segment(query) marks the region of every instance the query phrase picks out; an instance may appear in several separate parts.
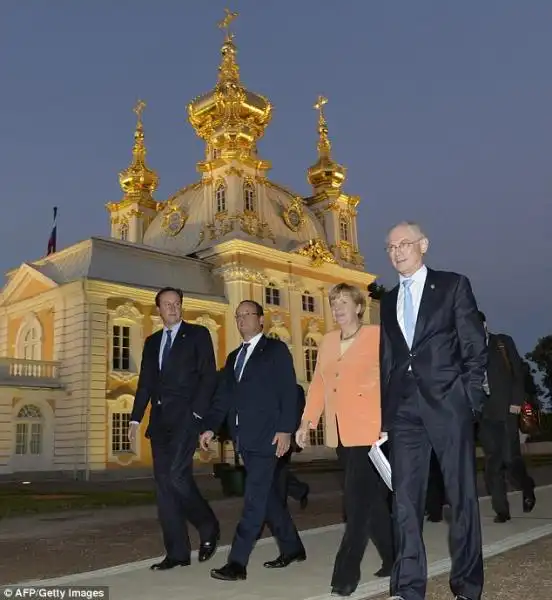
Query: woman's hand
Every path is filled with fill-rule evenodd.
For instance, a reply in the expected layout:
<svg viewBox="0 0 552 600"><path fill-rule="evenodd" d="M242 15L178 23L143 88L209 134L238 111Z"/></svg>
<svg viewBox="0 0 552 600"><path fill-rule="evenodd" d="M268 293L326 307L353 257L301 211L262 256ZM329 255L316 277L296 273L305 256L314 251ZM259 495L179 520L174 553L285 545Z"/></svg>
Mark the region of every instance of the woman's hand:
<svg viewBox="0 0 552 600"><path fill-rule="evenodd" d="M308 433L309 428L308 424L301 424L301 426L297 432L296 431L295 440L298 446L303 449L306 447L307 443Z"/></svg>

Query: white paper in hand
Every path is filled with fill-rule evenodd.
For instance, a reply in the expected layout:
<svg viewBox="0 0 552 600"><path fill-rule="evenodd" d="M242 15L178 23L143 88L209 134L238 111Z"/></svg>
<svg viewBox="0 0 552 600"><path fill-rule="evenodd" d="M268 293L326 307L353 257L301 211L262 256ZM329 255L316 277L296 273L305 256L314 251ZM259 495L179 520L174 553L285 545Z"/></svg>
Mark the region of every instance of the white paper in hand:
<svg viewBox="0 0 552 600"><path fill-rule="evenodd" d="M391 469L390 464L381 447L387 440L387 436L384 436L373 445L369 452L369 456L380 476L388 488L392 491L391 474Z"/></svg>

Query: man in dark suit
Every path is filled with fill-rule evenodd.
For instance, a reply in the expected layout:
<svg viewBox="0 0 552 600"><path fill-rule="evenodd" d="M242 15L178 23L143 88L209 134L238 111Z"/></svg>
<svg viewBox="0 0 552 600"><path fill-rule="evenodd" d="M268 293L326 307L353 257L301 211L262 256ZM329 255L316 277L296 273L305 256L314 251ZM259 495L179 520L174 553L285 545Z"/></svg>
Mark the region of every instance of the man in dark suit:
<svg viewBox="0 0 552 600"><path fill-rule="evenodd" d="M532 512L536 501L534 480L528 475L521 452L519 433L519 416L525 395L523 364L513 339L505 334L494 334L489 332L485 315L479 312L487 334L488 351L487 378L484 388L488 394L479 428L479 436L485 456L485 479L488 492L491 496L492 506L496 514L495 523L504 523L510 520L510 514L506 483L506 474L517 489L523 490L523 512Z"/></svg>
<svg viewBox="0 0 552 600"><path fill-rule="evenodd" d="M190 564L191 550L186 521L191 522L200 534L199 562L203 562L214 554L219 537L219 523L211 508L198 489L193 476L193 456L197 446L203 416L208 412L216 384L216 366L211 336L206 328L184 322L181 317L183 293L177 289L168 287L159 291L155 299L164 327L146 339L143 350L140 374L129 426L129 438L134 448L139 424L144 416L147 406L151 402L150 418L146 433L151 442L158 511L167 557L150 568L157 570L165 570Z"/></svg>
<svg viewBox="0 0 552 600"><path fill-rule="evenodd" d="M417 224L406 222L394 227L387 236L387 251L401 282L382 298L380 356L383 429L389 433L393 491L393 516L397 556L391 578L391 594L403 600L425 600L427 579L427 562L422 535L423 520L432 448L439 461L451 510L450 537L451 559L450 587L457 599L480 600L484 580L479 506L476 485L475 452L473 419L482 409L485 399L483 384L487 355L484 331L469 280L457 273L429 270L422 261L430 243Z"/></svg>
<svg viewBox="0 0 552 600"><path fill-rule="evenodd" d="M291 355L286 345L279 340L263 336L263 308L255 301L242 301L236 309L236 322L244 343L229 354L215 397L211 411L206 417L200 440L201 445L205 450L226 417L234 443L242 458L246 471L244 502L242 516L238 524L227 563L221 568L211 570L211 577L222 580L231 581L247 579L246 569L252 550L263 525L267 523L279 545L280 554L275 560L264 563L265 568L281 568L306 559L306 553L285 502L278 492L278 479L275 474L279 459L288 452L292 436L298 428L300 416L298 406L295 372Z"/></svg>

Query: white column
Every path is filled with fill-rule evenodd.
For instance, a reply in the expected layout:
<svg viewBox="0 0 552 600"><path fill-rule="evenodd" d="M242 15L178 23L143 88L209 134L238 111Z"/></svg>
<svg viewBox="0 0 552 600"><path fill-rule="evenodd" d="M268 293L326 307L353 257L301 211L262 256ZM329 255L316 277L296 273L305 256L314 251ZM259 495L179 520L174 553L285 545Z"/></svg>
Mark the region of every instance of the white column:
<svg viewBox="0 0 552 600"><path fill-rule="evenodd" d="M291 323L291 338L293 347L292 351L296 372L297 379L301 382L306 380L305 366L303 356L303 338L301 324L301 316L302 312L301 303L301 295L299 291L291 288L289 296L289 303L290 301L289 311Z"/></svg>
<svg viewBox="0 0 552 600"><path fill-rule="evenodd" d="M321 300L322 304L325 327L325 333L331 331L335 328L335 324L333 318L329 302L327 291L324 287L320 287L321 295Z"/></svg>

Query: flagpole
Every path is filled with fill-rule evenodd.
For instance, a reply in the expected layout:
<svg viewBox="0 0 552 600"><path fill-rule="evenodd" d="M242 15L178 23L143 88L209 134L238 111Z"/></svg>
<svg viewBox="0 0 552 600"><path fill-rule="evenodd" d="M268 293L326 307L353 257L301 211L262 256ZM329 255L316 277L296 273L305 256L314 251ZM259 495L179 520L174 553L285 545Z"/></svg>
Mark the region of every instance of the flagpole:
<svg viewBox="0 0 552 600"><path fill-rule="evenodd" d="M53 207L53 221L52 228L50 236L48 243L47 251L47 255L57 252L57 207Z"/></svg>

